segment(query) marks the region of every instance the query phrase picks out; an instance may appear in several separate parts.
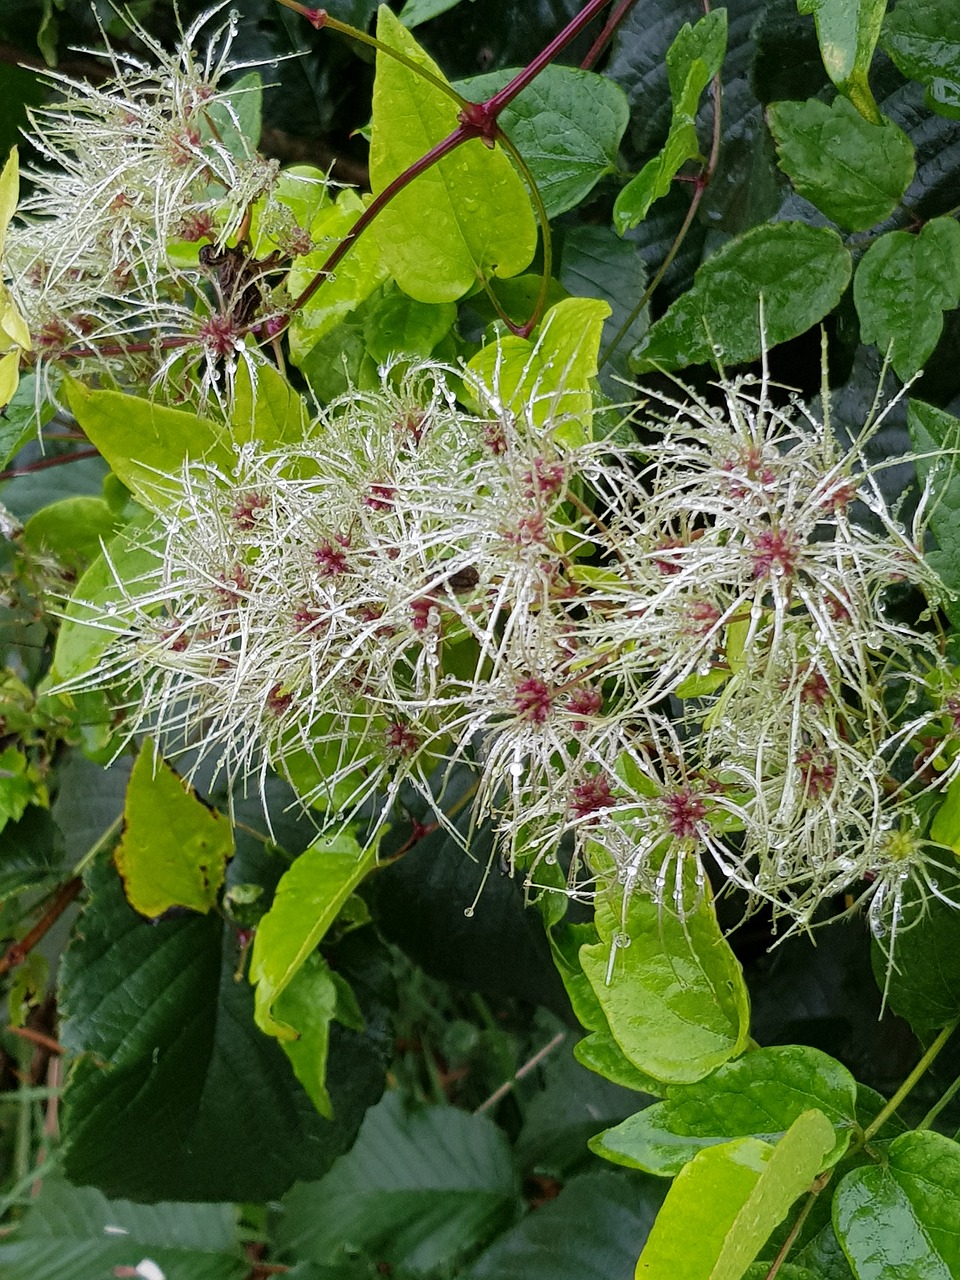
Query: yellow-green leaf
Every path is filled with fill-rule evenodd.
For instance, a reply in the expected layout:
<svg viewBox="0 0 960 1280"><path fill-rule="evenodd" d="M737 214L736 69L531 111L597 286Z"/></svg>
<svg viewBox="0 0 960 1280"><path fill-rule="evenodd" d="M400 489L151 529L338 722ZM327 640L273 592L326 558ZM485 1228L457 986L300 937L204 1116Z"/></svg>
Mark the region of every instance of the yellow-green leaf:
<svg viewBox="0 0 960 1280"><path fill-rule="evenodd" d="M344 903L376 862L376 843L363 848L348 831L333 836L318 838L293 864L279 881L273 904L258 926L250 966L250 981L256 985L255 1019L263 1031L283 1039L294 1039L298 1033L297 1028L273 1013L276 1003L334 921Z"/></svg>
<svg viewBox="0 0 960 1280"><path fill-rule="evenodd" d="M479 281L492 275L508 278L524 270L531 262L537 243L536 223L524 185L501 148L489 149L477 138L462 145L416 179L392 200L372 225L385 261L402 289L420 302L455 302ZM454 97L387 54L378 53L373 102L370 166L371 187L376 195L458 126L458 107ZM380 6L376 33L381 42L397 50L436 77L443 78L437 66L385 4Z"/></svg>
<svg viewBox="0 0 960 1280"><path fill-rule="evenodd" d="M234 853L233 832L228 820L202 803L156 752L153 742L146 741L133 768L127 790L124 814L124 834L114 857L130 904L144 916L155 917L176 906L206 913L214 906L225 872L225 863Z"/></svg>
<svg viewBox="0 0 960 1280"><path fill-rule="evenodd" d="M608 303L590 298L566 298L549 308L532 341L509 335L483 348L467 365L475 398L482 401L482 388L492 389L501 403L520 416L530 412L535 423L541 425L548 421L555 423L557 440L574 446L591 438L591 412L593 401L590 384L597 374L599 346L604 322L611 312Z"/></svg>

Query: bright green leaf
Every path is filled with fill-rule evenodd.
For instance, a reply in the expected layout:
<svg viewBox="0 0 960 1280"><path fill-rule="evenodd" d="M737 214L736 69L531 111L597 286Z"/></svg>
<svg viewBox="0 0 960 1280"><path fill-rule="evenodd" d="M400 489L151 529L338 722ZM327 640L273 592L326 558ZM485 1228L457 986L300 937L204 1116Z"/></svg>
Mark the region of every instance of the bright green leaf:
<svg viewBox="0 0 960 1280"><path fill-rule="evenodd" d="M123 604L126 591L135 592L158 578L160 562L160 532L155 528L151 537L149 527L155 517L145 513L133 520L112 539L81 577L67 606L54 651L53 669L56 682L67 682L93 669L124 626ZM116 630L103 626L105 615L116 619Z"/></svg>
<svg viewBox="0 0 960 1280"><path fill-rule="evenodd" d="M36 552L45 551L54 555L66 566L75 570L82 570L102 551L101 543L109 541L116 532L118 523L117 515L102 498L84 495L65 499L47 505L30 518L24 528L23 544Z"/></svg>
<svg viewBox="0 0 960 1280"><path fill-rule="evenodd" d="M960 856L960 778L955 777L947 789L945 796L935 813L930 828L930 837L932 841L950 848Z"/></svg>
<svg viewBox="0 0 960 1280"><path fill-rule="evenodd" d="M409 297L397 287L385 289L383 296L367 314L364 329L368 352L372 358L382 364L397 356L427 357L456 323L457 311L453 303L423 303Z"/></svg>
<svg viewBox="0 0 960 1280"><path fill-rule="evenodd" d="M236 370L232 422L234 437L238 444L253 441L267 449L301 444L307 432L311 416L306 405L284 376L269 363L257 367L255 374L247 361L240 361Z"/></svg>
<svg viewBox="0 0 960 1280"><path fill-rule="evenodd" d="M489 1119L448 1107L408 1105L398 1093L388 1093L366 1116L355 1144L321 1182L298 1186L285 1198L277 1245L297 1258L325 1266L341 1262L347 1249L370 1263L384 1262L406 1276L450 1274L457 1261L487 1241L515 1217L519 1208L517 1178L506 1137Z"/></svg>
<svg viewBox="0 0 960 1280"><path fill-rule="evenodd" d="M530 264L537 244L536 224L528 195L502 148L489 149L477 138L456 149L400 192L377 219L373 229L388 267L405 293L424 302L454 302L488 275L515 276ZM371 186L376 195L458 126L457 103L436 86L387 55L378 53L374 92L370 163ZM441 72L386 6L380 7L376 34L382 42L397 49L438 77Z"/></svg>
<svg viewBox="0 0 960 1280"><path fill-rule="evenodd" d="M632 894L623 913L621 902L622 891L610 886L597 892L596 921L600 942L581 948L581 963L609 1023L611 1033L629 1061L644 1072L663 1082L689 1083L702 1078L747 1047L749 1017L748 1000L741 969L719 927L709 898L704 894L683 920L639 891Z"/></svg>
<svg viewBox="0 0 960 1280"><path fill-rule="evenodd" d="M166 502L164 478L178 473L187 458L199 459L226 467L233 466L234 456L228 432L223 425L183 410L170 408L143 398L109 390L93 390L71 379L65 379L64 389L71 410L86 434L130 491L148 507Z"/></svg>
<svg viewBox="0 0 960 1280"><path fill-rule="evenodd" d="M322 338L333 330L386 280L389 274L372 229L352 245L333 273L295 315L290 330L291 358L299 365ZM335 248L352 229L365 208L364 201L354 190L340 192L335 204L326 205L316 214L310 227L311 237L318 247L308 255L298 258L288 277L288 289L294 297L307 287L324 265Z"/></svg>
<svg viewBox="0 0 960 1280"><path fill-rule="evenodd" d="M332 1115L332 1105L325 1083L325 1076L331 1024L337 1008L337 988L329 964L315 951L308 955L275 1002L276 1015L297 1031L297 1039L280 1039L280 1044L290 1061L295 1073L320 1114L328 1117Z"/></svg>
<svg viewBox="0 0 960 1280"><path fill-rule="evenodd" d="M902 199L915 173L914 148L908 136L892 121L883 117L881 125L869 123L846 98L840 95L829 105L813 97L803 102L775 102L768 109L769 124L777 146L780 167L788 174L796 190L836 223L848 230L865 230L886 219Z"/></svg>
<svg viewBox="0 0 960 1280"><path fill-rule="evenodd" d="M898 376L905 381L920 370L936 346L943 328L943 310L955 308L960 300L960 226L951 218L937 218L925 224L918 236L902 231L884 234L870 246L857 268L853 290L863 341L875 343L885 355L889 349L892 364Z"/></svg>
<svg viewBox="0 0 960 1280"><path fill-rule="evenodd" d="M584 1067L625 1088L658 1096L663 1093L664 1087L662 1082L641 1071L627 1058L609 1030L595 1030L577 1043L574 1048L574 1056Z"/></svg>
<svg viewBox="0 0 960 1280"><path fill-rule="evenodd" d="M376 843L362 849L351 834L344 832L331 837L319 837L293 864L280 880L272 906L258 926L250 966L250 981L256 984L256 1021L263 1031L285 1039L294 1039L298 1029L273 1016L275 1002L333 923L343 904L376 862Z"/></svg>
<svg viewBox="0 0 960 1280"><path fill-rule="evenodd" d="M73 1187L57 1175L45 1175L40 1193L11 1237L0 1243L0 1272L6 1280L99 1280L131 1272L146 1257L172 1280L242 1280L250 1269L241 1249L236 1208L227 1204L158 1203L147 1205L107 1199L92 1187Z"/></svg>
<svg viewBox="0 0 960 1280"><path fill-rule="evenodd" d="M20 378L16 391L0 417L0 466L5 467L20 449L37 435L39 428L53 416L54 407L43 400L38 407L35 399L36 389L35 374L29 373Z"/></svg>
<svg viewBox="0 0 960 1280"><path fill-rule="evenodd" d="M207 808L157 754L153 742L146 740L133 767L126 795L124 834L114 856L130 904L142 915L155 918L174 906L205 913L213 907L224 878L226 862L234 853L233 833L229 822L214 810Z"/></svg>
<svg viewBox="0 0 960 1280"><path fill-rule="evenodd" d="M629 121L629 105L623 90L612 80L596 73L565 66L550 65L502 111L497 122L517 147L529 167L551 219L581 203L603 177L616 171L620 144ZM518 69L508 69L456 83L455 88L471 101L482 102L495 94L518 74Z"/></svg>
<svg viewBox="0 0 960 1280"><path fill-rule="evenodd" d="M703 1081L686 1086L667 1086L663 1100L599 1135L590 1144L592 1150L607 1159L662 1176L675 1176L698 1151L737 1138L750 1136L774 1143L804 1111L815 1108L825 1115L837 1132L825 1164L834 1165L846 1151L856 1119L856 1081L840 1063L819 1050L798 1045L762 1048L724 1065Z"/></svg>
<svg viewBox="0 0 960 1280"><path fill-rule="evenodd" d="M833 1204L834 1227L858 1280L954 1280L960 1272L960 1233L957 1228L957 1205L960 1200L960 1145L931 1130L904 1133L890 1144L884 1164L859 1167L847 1174L835 1192Z"/></svg>
<svg viewBox="0 0 960 1280"><path fill-rule="evenodd" d="M760 324L761 302L768 349L807 331L837 305L850 279L851 255L835 232L793 221L760 225L724 245L697 270L692 287L672 304L664 316L651 327L641 345L631 354L631 365L637 373L661 367L672 369L719 359L731 365L759 358L762 346Z"/></svg>
<svg viewBox="0 0 960 1280"><path fill-rule="evenodd" d="M960 9L953 0L899 0L884 22L881 40L882 46L904 76L924 84L927 106L933 111L952 119L960 118Z"/></svg>
<svg viewBox="0 0 960 1280"><path fill-rule="evenodd" d="M874 124L881 124L881 116L868 82L868 76L888 0L796 0L799 13L814 15L823 64L832 82L843 95L848 98L864 118Z"/></svg>
<svg viewBox="0 0 960 1280"><path fill-rule="evenodd" d="M31 803L46 803L46 792L41 783L41 777L24 752L13 744L0 751L0 832L10 820L18 823Z"/></svg>
<svg viewBox="0 0 960 1280"><path fill-rule="evenodd" d="M726 49L727 29L727 9L719 8L707 14L692 28L689 23L683 26L668 51L666 59L672 102L672 117L668 137L661 150L619 194L614 206L613 219L616 230L622 235L645 218L651 204L667 194L678 171L686 161L698 157L701 152L694 122L702 93L719 70Z"/></svg>
<svg viewBox="0 0 960 1280"><path fill-rule="evenodd" d="M674 1181L637 1264L635 1280L740 1280L747 1268L797 1198L809 1188L835 1138L832 1124L817 1110L809 1110L800 1115L774 1147L749 1136L702 1150L683 1168Z"/></svg>
<svg viewBox="0 0 960 1280"><path fill-rule="evenodd" d="M590 438L590 417L593 401L589 383L597 374L599 346L604 321L611 312L607 302L586 298L567 298L556 304L547 313L531 341L510 334L483 348L467 365L477 399L484 399L477 385L494 391L499 401L519 415L530 413L535 423L556 422L555 433L559 441L575 444Z"/></svg>

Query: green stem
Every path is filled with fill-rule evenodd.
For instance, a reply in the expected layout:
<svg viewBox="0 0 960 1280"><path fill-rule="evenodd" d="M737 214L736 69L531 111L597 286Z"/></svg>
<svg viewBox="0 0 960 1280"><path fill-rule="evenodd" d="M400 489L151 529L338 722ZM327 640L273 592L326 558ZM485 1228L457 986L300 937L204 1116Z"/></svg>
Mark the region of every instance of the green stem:
<svg viewBox="0 0 960 1280"><path fill-rule="evenodd" d="M909 1094L928 1069L944 1047L960 1022L959 1018L949 1023L936 1037L913 1070L893 1096L864 1131L861 1140L861 1145L866 1145L881 1128Z"/></svg>
<svg viewBox="0 0 960 1280"><path fill-rule="evenodd" d="M934 1104L916 1127L919 1131L931 1127L932 1123L960 1089L960 1074Z"/></svg>

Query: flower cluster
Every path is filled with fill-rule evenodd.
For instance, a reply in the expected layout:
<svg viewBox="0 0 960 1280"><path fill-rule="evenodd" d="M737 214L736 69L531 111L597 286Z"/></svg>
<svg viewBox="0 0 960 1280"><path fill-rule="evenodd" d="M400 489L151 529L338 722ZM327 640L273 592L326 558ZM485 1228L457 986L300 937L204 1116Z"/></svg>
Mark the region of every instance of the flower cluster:
<svg viewBox="0 0 960 1280"><path fill-rule="evenodd" d="M158 727L166 745L217 753L231 776L278 768L329 823L348 822L376 796L385 814L405 783L414 785L443 812L444 786L456 764L477 771L476 816L496 822L505 855L534 883L558 881L548 868L572 850L567 886L580 890L596 867L615 866L621 882L684 910L685 866L702 889L710 875L804 924L824 897L862 890L876 922L911 881L936 894L935 856L909 824L916 799L960 773L955 706L932 619L942 588L922 555L922 516L909 531L888 512L859 445L843 451L831 429L796 403L777 408L766 385L723 381L721 404L689 397L670 404L649 448L588 441L555 416L509 408L492 389L476 388L482 411L469 415L456 403L448 371L430 365L405 374L384 370L381 390L331 405L299 447L266 453L245 445L229 473L195 462L171 479L155 538L156 569L127 596L96 682L124 689L130 732ZM913 626L888 611L889 591L899 583L927 602Z"/></svg>
<svg viewBox="0 0 960 1280"><path fill-rule="evenodd" d="M242 66L229 58L238 16L233 13L207 35L205 52L193 48L223 4L201 16L184 31L176 53L170 54L131 18L131 27L150 60L110 52L114 75L99 87L52 71L46 75L59 100L30 112L30 142L45 162L28 170L34 192L22 204L3 248L4 268L14 300L28 320L41 370L64 356L95 361L109 373L141 386L171 378L184 395L195 382L198 395L218 388L224 368L240 358L256 359L256 349L245 341L254 315L268 322L272 310L259 260L243 271L245 255L225 247L245 237L256 201L268 222L279 179L278 165L261 157L250 141L244 103L259 94L259 83L226 83ZM308 235L297 252L311 247Z"/></svg>

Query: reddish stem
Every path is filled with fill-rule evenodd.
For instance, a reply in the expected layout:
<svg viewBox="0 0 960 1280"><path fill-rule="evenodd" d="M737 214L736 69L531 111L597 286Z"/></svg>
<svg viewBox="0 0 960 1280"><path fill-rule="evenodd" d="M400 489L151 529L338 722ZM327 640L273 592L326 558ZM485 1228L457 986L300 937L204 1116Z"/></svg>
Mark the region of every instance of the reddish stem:
<svg viewBox="0 0 960 1280"><path fill-rule="evenodd" d="M34 927L18 942L11 945L0 959L0 976L23 963L29 953L42 939L67 908L79 894L83 887L82 877L75 877L64 885L58 892L51 905Z"/></svg>
<svg viewBox="0 0 960 1280"><path fill-rule="evenodd" d="M8 1025L5 1029L8 1033L18 1036L46 1050L52 1055L62 1055L65 1051L63 1046L52 1037L28 1027Z"/></svg>
<svg viewBox="0 0 960 1280"><path fill-rule="evenodd" d="M637 0L620 0L619 4L604 26L594 43L581 63L581 70L591 70L618 27Z"/></svg>
<svg viewBox="0 0 960 1280"><path fill-rule="evenodd" d="M376 196L344 238L335 248L317 274L292 304L290 310L294 312L301 309L333 271L349 249L389 201L415 178L427 170L465 141L469 135L461 123L454 131L398 176Z"/></svg>
<svg viewBox="0 0 960 1280"><path fill-rule="evenodd" d="M18 468L9 469L0 473L0 481L8 480L78 460L100 456L96 448L89 448L38 460Z"/></svg>

